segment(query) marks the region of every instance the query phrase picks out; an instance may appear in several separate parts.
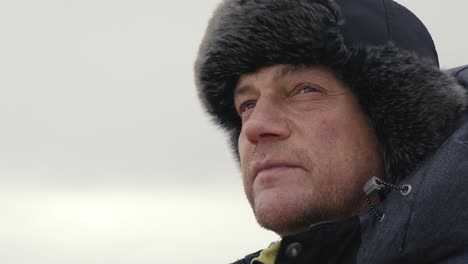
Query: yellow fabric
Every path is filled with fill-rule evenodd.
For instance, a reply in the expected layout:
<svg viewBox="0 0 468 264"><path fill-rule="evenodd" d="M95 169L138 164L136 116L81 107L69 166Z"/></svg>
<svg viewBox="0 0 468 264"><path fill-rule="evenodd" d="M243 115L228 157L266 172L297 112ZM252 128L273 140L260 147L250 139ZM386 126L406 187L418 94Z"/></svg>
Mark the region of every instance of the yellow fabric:
<svg viewBox="0 0 468 264"><path fill-rule="evenodd" d="M258 257L252 260L251 264L255 261L258 261L264 264L274 264L279 251L281 242L279 241L272 244L266 249L262 251Z"/></svg>

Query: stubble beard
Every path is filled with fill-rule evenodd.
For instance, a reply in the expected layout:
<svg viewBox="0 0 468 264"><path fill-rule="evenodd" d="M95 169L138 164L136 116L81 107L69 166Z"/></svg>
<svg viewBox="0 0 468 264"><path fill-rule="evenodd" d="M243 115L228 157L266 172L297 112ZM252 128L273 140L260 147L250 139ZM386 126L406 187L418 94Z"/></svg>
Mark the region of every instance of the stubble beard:
<svg viewBox="0 0 468 264"><path fill-rule="evenodd" d="M349 197L345 199L338 200L337 197L327 191L317 192L310 190L312 192L291 194L296 197L280 197L279 193L275 204L260 204L254 199L251 204L254 214L259 225L266 229L273 231L281 236L290 235L298 233L306 230L315 224L326 221L335 221L344 219L352 216L356 211L353 209L360 199L357 197Z"/></svg>
<svg viewBox="0 0 468 264"><path fill-rule="evenodd" d="M317 197L312 197L315 195L302 195L301 200L293 199L297 201L289 201L291 199L279 197L276 199L277 203L272 205L259 204L255 201L251 204L257 221L263 228L273 231L281 236L297 233L306 230L312 223L319 222L324 218L324 214L320 207L321 199Z"/></svg>
<svg viewBox="0 0 468 264"><path fill-rule="evenodd" d="M299 192L288 191L276 192L271 196L268 202L263 199L257 199L253 189L253 182L245 182L245 174L244 177L244 189L248 200L250 204L256 219L260 226L268 230L270 230L282 236L299 232L307 229L311 224L320 222L327 218L327 205L330 201L328 190L316 190L317 186L313 186L309 189L302 190ZM304 157L307 157L307 153L299 148L292 153L290 153L290 157L294 157L302 162L301 164L313 164L308 160L304 160ZM248 169L242 173L252 173Z"/></svg>
<svg viewBox="0 0 468 264"><path fill-rule="evenodd" d="M322 168L313 165L312 161L305 150L298 146L291 147L282 146L282 153L288 153L286 156L299 162L299 164L308 165L308 178L303 185L309 187L291 191L285 190L277 191L268 194L268 200L263 197L259 198L258 194L254 194L253 186L255 177L252 176L252 171L251 164L257 154L264 153L273 152L273 149L262 149L260 153L258 148L255 148L247 161L247 167L243 168L244 180L244 190L259 225L266 229L273 231L282 236L293 234L306 230L312 225L320 222L338 220L346 218L355 213L356 208L356 204L362 204L363 198L356 190L361 188L356 185L337 186L335 182L325 180L336 176L331 165Z"/></svg>
<svg viewBox="0 0 468 264"><path fill-rule="evenodd" d="M269 195L271 199L260 198L255 195L253 189L253 182L248 186L244 186L246 194L254 214L259 225L268 230L273 231L281 236L295 234L306 230L312 225L326 221L334 221L344 219L356 214L356 209L361 209L365 198L356 191L357 186L347 186L343 188L332 184L324 184L323 181L320 185L316 184L309 188L303 189L297 192L284 190ZM326 177L331 176L323 171L308 172L318 177ZM311 174L310 177L315 177Z"/></svg>

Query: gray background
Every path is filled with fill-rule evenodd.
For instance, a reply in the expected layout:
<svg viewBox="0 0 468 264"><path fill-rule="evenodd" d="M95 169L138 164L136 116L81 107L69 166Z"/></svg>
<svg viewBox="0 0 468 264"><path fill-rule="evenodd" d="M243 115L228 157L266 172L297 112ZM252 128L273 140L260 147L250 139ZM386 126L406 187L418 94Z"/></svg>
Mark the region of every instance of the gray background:
<svg viewBox="0 0 468 264"><path fill-rule="evenodd" d="M197 101L192 68L196 53L207 22L218 0L186 1L130 0L35 1L31 0L0 1L0 264L99 263L225 263L267 246L277 236L258 227L243 195L239 173L222 133L211 124ZM443 69L468 63L468 40L464 18L468 5L465 0L426 1L400 0L423 20L434 36Z"/></svg>

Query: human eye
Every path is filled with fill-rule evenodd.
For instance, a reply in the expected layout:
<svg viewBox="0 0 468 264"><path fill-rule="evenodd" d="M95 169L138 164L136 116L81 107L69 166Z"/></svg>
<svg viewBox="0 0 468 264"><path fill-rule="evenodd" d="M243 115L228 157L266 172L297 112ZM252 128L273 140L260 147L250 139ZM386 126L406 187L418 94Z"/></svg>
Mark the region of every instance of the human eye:
<svg viewBox="0 0 468 264"><path fill-rule="evenodd" d="M241 104L238 110L239 114L242 115L246 112L250 111L251 110L255 107L256 103L255 101L249 100L251 101L247 101Z"/></svg>
<svg viewBox="0 0 468 264"><path fill-rule="evenodd" d="M301 84L296 87L294 94L304 94L309 93L320 92L321 90L317 87L311 84L305 83L307 84Z"/></svg>

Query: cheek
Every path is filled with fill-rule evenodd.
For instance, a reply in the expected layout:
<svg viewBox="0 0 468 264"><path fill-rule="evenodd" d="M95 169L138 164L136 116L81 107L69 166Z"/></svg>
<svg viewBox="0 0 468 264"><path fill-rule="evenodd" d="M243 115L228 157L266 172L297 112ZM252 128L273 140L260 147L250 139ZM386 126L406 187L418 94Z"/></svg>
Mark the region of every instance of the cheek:
<svg viewBox="0 0 468 264"><path fill-rule="evenodd" d="M329 144L334 141L340 138L340 129L336 121L327 119L323 120L322 120L318 123L318 127L316 128L317 134L317 138L324 144Z"/></svg>
<svg viewBox="0 0 468 264"><path fill-rule="evenodd" d="M349 152L354 145L360 144L364 135L368 133L367 124L360 118L355 118L345 113L338 114L334 113L318 119L307 128L307 137L313 140L319 149L329 154L325 156L332 154L329 152L337 152L333 154L350 154Z"/></svg>
<svg viewBox="0 0 468 264"><path fill-rule="evenodd" d="M321 159L327 157L333 149L335 144L340 140L340 133L339 129L333 121L326 119L320 119L313 122L304 127L303 141L310 152L316 153L316 159Z"/></svg>
<svg viewBox="0 0 468 264"><path fill-rule="evenodd" d="M249 166L250 166L249 162L251 154L253 150L253 147L242 133L241 133L239 137L238 144L238 148L242 173L243 179L244 184L248 184L250 182L248 177L249 173Z"/></svg>
<svg viewBox="0 0 468 264"><path fill-rule="evenodd" d="M323 118L317 119L306 127L303 142L307 142L304 145L311 156L312 161L314 165L314 169L318 176L318 180L324 183L333 184L341 177L337 176L346 173L345 163L346 164L350 162L350 157L352 157L355 151L352 145L354 139L349 137L349 128L346 127L346 120L341 120L333 116L327 116L327 118Z"/></svg>
<svg viewBox="0 0 468 264"><path fill-rule="evenodd" d="M241 169L242 173L242 180L245 194L246 194L247 199L251 205L252 207L253 205L253 182L252 178L249 173L249 162L250 156L253 150L253 146L249 143L245 136L241 133L239 137L238 144L238 148L240 160Z"/></svg>
<svg viewBox="0 0 468 264"><path fill-rule="evenodd" d="M351 188L355 185L363 185L366 179L371 176L380 175L381 165L377 143L373 135L370 125L363 115L354 115L343 112L337 115L330 116L325 120L318 121L314 135L317 139L315 142L321 169L323 173L328 174L328 179L329 183L338 188L347 188L346 185Z"/></svg>
<svg viewBox="0 0 468 264"><path fill-rule="evenodd" d="M245 167L247 158L246 160L248 146L248 142L244 135L241 133L238 140L238 151L242 170L244 170L244 165Z"/></svg>

